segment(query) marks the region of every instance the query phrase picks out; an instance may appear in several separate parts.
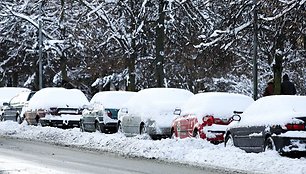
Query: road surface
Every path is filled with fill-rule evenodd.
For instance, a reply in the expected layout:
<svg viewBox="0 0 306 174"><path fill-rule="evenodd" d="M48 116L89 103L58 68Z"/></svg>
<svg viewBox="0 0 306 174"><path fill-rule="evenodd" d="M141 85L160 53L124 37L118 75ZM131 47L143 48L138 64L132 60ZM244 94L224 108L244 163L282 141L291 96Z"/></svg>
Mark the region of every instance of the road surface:
<svg viewBox="0 0 306 174"><path fill-rule="evenodd" d="M225 169L217 169L208 167L203 168L187 165L183 165L175 163L170 163L161 161L138 158L133 158L125 157L115 154L104 152L92 151L70 147L65 147L41 142L1 137L0 138L0 174L36 174L50 174L48 173L57 174L103 174L101 173L110 174L152 174L156 173L169 174L228 174L233 173L240 174L243 172L228 171Z"/></svg>

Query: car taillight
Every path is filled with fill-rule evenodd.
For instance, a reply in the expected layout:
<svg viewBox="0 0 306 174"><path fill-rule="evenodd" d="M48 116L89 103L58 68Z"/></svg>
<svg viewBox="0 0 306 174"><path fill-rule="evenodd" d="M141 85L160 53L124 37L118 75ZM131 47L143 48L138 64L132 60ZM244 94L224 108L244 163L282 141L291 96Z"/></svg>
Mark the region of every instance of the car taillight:
<svg viewBox="0 0 306 174"><path fill-rule="evenodd" d="M203 117L202 121L203 120L204 127L205 126L211 126L214 122L214 117L212 116L207 116Z"/></svg>
<svg viewBox="0 0 306 174"><path fill-rule="evenodd" d="M289 130L305 130L305 124L289 124L285 125L286 129Z"/></svg>

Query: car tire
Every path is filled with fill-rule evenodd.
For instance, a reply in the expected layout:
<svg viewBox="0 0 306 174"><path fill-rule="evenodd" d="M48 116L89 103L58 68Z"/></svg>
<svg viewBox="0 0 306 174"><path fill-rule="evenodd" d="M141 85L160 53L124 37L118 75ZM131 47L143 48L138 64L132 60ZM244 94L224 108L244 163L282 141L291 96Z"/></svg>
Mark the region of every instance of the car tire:
<svg viewBox="0 0 306 174"><path fill-rule="evenodd" d="M17 120L16 120L18 124L20 124L24 121L23 120L19 114L17 116Z"/></svg>
<svg viewBox="0 0 306 174"><path fill-rule="evenodd" d="M83 132L85 131L84 125L83 121L80 121L80 131Z"/></svg>
<svg viewBox="0 0 306 174"><path fill-rule="evenodd" d="M99 124L99 122L96 122L95 125L96 131L100 132L101 133L105 133L105 131L104 126Z"/></svg>
<svg viewBox="0 0 306 174"><path fill-rule="evenodd" d="M0 117L0 121L4 121L4 116L2 114Z"/></svg>
<svg viewBox="0 0 306 174"><path fill-rule="evenodd" d="M227 134L229 135L226 135L224 143L225 148L226 147L234 147L234 143L233 138L231 134Z"/></svg>
<svg viewBox="0 0 306 174"><path fill-rule="evenodd" d="M140 127L140 133L141 135L146 133L146 128L144 124L141 124Z"/></svg>
<svg viewBox="0 0 306 174"><path fill-rule="evenodd" d="M177 137L176 137L174 129L171 130L171 134L170 138L173 139L177 139Z"/></svg>
<svg viewBox="0 0 306 174"><path fill-rule="evenodd" d="M199 139L200 137L200 135L198 129L195 129L193 132L193 137Z"/></svg>
<svg viewBox="0 0 306 174"><path fill-rule="evenodd" d="M122 127L121 122L118 122L117 127L117 133L123 133L123 131Z"/></svg>
<svg viewBox="0 0 306 174"><path fill-rule="evenodd" d="M265 139L264 146L264 151L275 151L276 149L274 141L271 136L269 136Z"/></svg>

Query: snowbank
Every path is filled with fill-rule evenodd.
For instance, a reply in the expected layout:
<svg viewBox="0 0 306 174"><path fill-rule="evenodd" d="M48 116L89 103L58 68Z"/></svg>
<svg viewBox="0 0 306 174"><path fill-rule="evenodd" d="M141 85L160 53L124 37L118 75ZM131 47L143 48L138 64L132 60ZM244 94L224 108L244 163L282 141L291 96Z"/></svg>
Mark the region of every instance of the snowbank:
<svg viewBox="0 0 306 174"><path fill-rule="evenodd" d="M46 127L39 127L24 125L25 124L20 125L14 122L8 121L4 122L0 122L0 136L8 136L59 144L68 145L84 148L88 148L117 153L127 156L133 156L149 158L153 158L175 162L197 165L202 166L206 165L258 173L275 173L298 174L302 174L306 173L306 159L293 159L279 156L277 152L266 152L257 154L251 153L246 153L238 148L230 147L225 148L223 144L217 145L210 144L204 140L191 138L181 139L165 139L158 141L151 140L145 136L128 137L128 138L121 134L108 134L79 132L79 129L74 129L64 130L56 128Z"/></svg>

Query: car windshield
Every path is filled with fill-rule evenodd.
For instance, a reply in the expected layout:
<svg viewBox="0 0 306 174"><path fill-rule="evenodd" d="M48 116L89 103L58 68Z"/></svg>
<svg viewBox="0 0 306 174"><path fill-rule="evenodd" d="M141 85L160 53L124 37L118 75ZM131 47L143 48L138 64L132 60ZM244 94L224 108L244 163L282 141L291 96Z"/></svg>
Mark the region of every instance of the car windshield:
<svg viewBox="0 0 306 174"><path fill-rule="evenodd" d="M113 119L118 119L118 113L119 109L105 109L108 115L109 116Z"/></svg>

